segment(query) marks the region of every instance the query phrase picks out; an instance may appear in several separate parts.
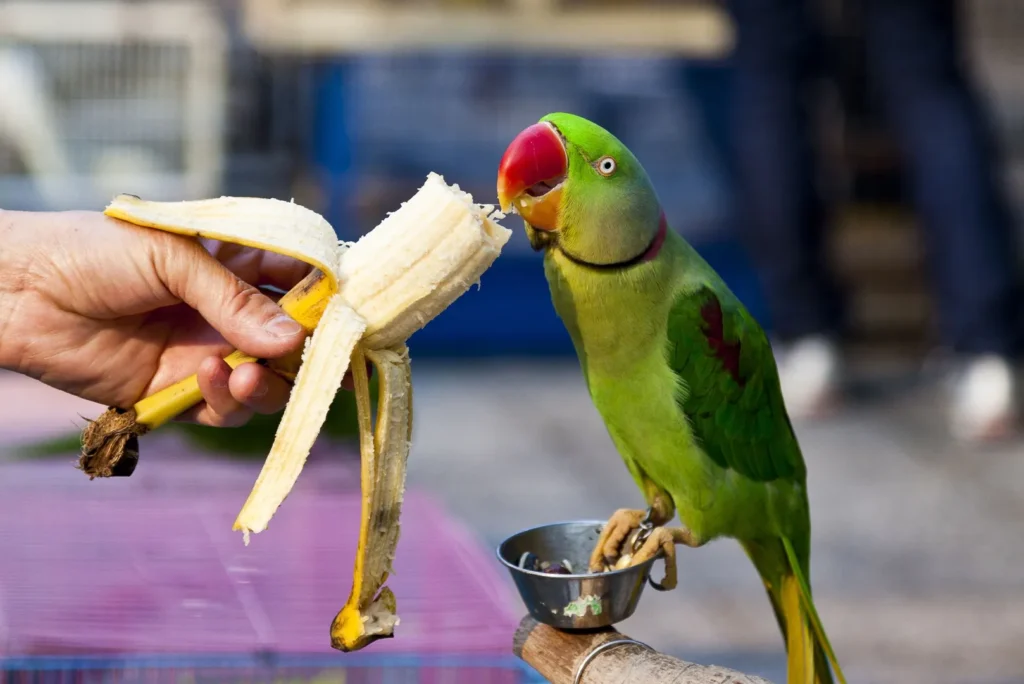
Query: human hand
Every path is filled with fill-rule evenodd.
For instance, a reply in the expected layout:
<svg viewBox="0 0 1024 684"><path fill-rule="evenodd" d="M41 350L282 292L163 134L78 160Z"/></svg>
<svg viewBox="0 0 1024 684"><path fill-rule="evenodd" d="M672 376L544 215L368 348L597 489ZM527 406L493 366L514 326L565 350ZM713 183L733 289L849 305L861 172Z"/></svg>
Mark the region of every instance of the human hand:
<svg viewBox="0 0 1024 684"><path fill-rule="evenodd" d="M137 227L95 212L0 212L0 367L12 369L83 398L123 408L190 375L197 374L204 401L177 418L214 426L239 426L255 413L274 413L284 407L290 393L290 383L267 368L249 362L232 370L222 359L235 348L257 358L279 358L302 347L305 331L258 287L291 288L309 272L310 266L291 258L227 243L204 241Z"/></svg>

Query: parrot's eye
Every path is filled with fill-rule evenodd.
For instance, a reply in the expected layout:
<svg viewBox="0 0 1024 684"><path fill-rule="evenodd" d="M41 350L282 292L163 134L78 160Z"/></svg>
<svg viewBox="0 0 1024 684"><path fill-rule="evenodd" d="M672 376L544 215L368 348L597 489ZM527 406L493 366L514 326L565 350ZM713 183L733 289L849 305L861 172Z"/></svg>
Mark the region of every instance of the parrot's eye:
<svg viewBox="0 0 1024 684"><path fill-rule="evenodd" d="M596 167L599 173L604 176L611 176L615 171L617 167L615 160L611 156L606 156L597 161Z"/></svg>

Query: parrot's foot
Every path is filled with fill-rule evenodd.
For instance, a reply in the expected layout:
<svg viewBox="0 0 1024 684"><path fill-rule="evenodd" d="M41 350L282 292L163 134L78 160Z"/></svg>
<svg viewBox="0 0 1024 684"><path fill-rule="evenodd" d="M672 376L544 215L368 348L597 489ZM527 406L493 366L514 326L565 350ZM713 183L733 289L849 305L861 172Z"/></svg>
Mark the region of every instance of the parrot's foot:
<svg viewBox="0 0 1024 684"><path fill-rule="evenodd" d="M638 551L634 554L629 565L633 565L644 562L656 556L660 549L664 554L665 570L665 576L660 584L652 582L655 588L666 591L676 588L677 583L677 571L675 546L681 544L695 549L705 542L700 540L689 530L685 528L667 528L659 527L652 530L650 535Z"/></svg>
<svg viewBox="0 0 1024 684"><path fill-rule="evenodd" d="M594 572L602 572L608 567L614 565L622 555L621 550L627 537L636 530L640 529L651 516L648 511L631 509L618 509L610 518L604 527L589 560L589 571Z"/></svg>
<svg viewBox="0 0 1024 684"><path fill-rule="evenodd" d="M662 495L654 495L652 507L645 511L633 509L619 509L609 519L602 531L589 560L589 571L600 572L617 565L625 555L633 556L648 539L652 531L668 523L676 514L670 498ZM689 531L679 528L679 542L692 546L700 545Z"/></svg>
<svg viewBox="0 0 1024 684"><path fill-rule="evenodd" d="M658 527L653 529L639 550L626 561L626 567L645 562L657 556L659 551L664 553L665 575L661 583L654 586L664 591L673 590L677 585L677 568L675 548L677 530L662 527ZM624 555L619 562L629 557ZM678 530L678 532L685 532L685 530Z"/></svg>
<svg viewBox="0 0 1024 684"><path fill-rule="evenodd" d="M691 547L701 546L704 542L686 527L670 528L660 526L669 521L674 516L657 505L648 510L619 509L611 517L603 529L589 561L589 572L602 572L626 568L648 561L662 553L665 561L665 576L661 584L651 583L658 589L667 591L677 587L677 567L675 545L681 544Z"/></svg>
<svg viewBox="0 0 1024 684"><path fill-rule="evenodd" d="M662 591L668 591L677 587L677 567L675 546L681 544L692 547L700 546L702 542L696 539L690 530L683 528L672 528L658 527L650 528L645 537L641 536L645 529L641 527L626 540L630 548L622 554L610 569L616 570L644 563L657 556L660 552L664 554L665 576L661 583L651 582L654 587Z"/></svg>

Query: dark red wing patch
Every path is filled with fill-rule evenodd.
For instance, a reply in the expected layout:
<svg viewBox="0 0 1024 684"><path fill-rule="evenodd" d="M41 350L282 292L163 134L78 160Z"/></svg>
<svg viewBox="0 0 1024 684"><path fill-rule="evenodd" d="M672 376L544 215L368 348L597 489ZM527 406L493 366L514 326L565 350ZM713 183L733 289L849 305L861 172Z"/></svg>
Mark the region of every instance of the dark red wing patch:
<svg viewBox="0 0 1024 684"><path fill-rule="evenodd" d="M723 320L723 312L719 300L712 294L701 309L701 315L705 323L702 330L712 350L713 355L720 361L723 367L741 387L745 385L745 379L740 376L739 368L741 345L739 341L731 342L725 339Z"/></svg>

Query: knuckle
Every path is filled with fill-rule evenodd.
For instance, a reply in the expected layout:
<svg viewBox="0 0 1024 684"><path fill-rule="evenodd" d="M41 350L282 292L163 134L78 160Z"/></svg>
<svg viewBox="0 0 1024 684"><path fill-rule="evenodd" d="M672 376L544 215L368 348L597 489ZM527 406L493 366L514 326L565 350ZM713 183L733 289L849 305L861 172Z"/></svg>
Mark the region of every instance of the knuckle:
<svg viewBox="0 0 1024 684"><path fill-rule="evenodd" d="M264 305L268 298L254 286L236 278L236 286L229 295L225 305L225 310L231 317L240 314L250 308Z"/></svg>

